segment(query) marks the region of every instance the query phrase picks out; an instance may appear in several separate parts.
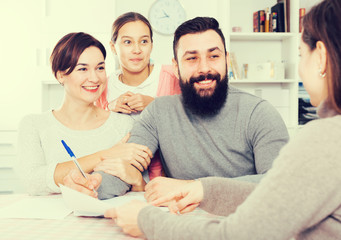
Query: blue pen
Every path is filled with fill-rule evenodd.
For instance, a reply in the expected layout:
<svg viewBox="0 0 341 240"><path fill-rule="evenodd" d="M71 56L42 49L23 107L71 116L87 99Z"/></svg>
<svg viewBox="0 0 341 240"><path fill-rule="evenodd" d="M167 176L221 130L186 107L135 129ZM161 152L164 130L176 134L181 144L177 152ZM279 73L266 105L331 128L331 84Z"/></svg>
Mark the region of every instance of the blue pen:
<svg viewBox="0 0 341 240"><path fill-rule="evenodd" d="M83 176L84 178L88 179L78 162L74 154L67 144L66 144L64 140L61 140L62 143L64 147L70 156L72 160L75 164ZM95 189L92 189L96 195L97 195L97 191L96 193Z"/></svg>

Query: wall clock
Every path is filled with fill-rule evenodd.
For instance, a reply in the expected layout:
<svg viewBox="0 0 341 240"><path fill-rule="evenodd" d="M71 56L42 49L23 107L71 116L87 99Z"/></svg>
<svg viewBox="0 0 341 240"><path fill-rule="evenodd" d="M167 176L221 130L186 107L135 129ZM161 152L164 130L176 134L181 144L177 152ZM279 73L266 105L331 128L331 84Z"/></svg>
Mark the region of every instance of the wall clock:
<svg viewBox="0 0 341 240"><path fill-rule="evenodd" d="M168 35L173 34L177 27L186 20L186 13L180 2L177 0L156 0L150 8L148 17L151 24L154 30L159 33Z"/></svg>

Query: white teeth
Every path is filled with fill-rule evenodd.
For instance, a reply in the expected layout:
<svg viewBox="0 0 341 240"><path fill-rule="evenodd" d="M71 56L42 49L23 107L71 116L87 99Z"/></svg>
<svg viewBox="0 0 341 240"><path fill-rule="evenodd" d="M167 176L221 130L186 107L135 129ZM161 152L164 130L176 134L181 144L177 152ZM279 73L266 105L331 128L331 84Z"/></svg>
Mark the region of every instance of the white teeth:
<svg viewBox="0 0 341 240"><path fill-rule="evenodd" d="M202 84L206 84L212 82L212 80L204 80L199 82Z"/></svg>
<svg viewBox="0 0 341 240"><path fill-rule="evenodd" d="M98 88L98 86L92 86L94 87L88 86L84 86L82 87L88 90L93 90Z"/></svg>

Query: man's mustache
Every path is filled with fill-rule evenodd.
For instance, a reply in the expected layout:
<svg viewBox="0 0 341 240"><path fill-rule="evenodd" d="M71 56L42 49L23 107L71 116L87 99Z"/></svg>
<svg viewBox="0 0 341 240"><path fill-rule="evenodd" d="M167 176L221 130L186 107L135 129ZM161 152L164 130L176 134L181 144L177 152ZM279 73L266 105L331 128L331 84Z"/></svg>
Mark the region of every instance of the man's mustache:
<svg viewBox="0 0 341 240"><path fill-rule="evenodd" d="M208 74L204 75L200 75L196 77L191 77L189 80L190 84L192 84L193 86L194 83L202 81L206 79L210 79L218 81L220 81L221 77L220 74Z"/></svg>

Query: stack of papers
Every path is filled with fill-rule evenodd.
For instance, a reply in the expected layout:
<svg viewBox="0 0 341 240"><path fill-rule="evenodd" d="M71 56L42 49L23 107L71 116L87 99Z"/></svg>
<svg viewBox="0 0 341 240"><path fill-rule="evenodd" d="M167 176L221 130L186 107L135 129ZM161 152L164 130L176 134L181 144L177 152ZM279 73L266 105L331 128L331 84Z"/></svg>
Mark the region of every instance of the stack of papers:
<svg viewBox="0 0 341 240"><path fill-rule="evenodd" d="M144 192L127 192L124 196L116 197L111 199L103 200L99 200L64 186L60 184L60 186L65 203L68 208L73 210L75 216L104 216L105 211L111 208L118 207L135 199L146 202L144 196Z"/></svg>
<svg viewBox="0 0 341 240"><path fill-rule="evenodd" d="M26 197L6 207L0 208L0 218L24 218L47 219L63 219L71 213L74 212L74 216L104 216L105 211L111 208L115 208L120 206L133 200L139 200L145 202L144 192L129 192L122 196L106 200L99 200L64 186L60 185L62 195L55 195L39 197ZM164 207L161 210L168 211L168 208Z"/></svg>

